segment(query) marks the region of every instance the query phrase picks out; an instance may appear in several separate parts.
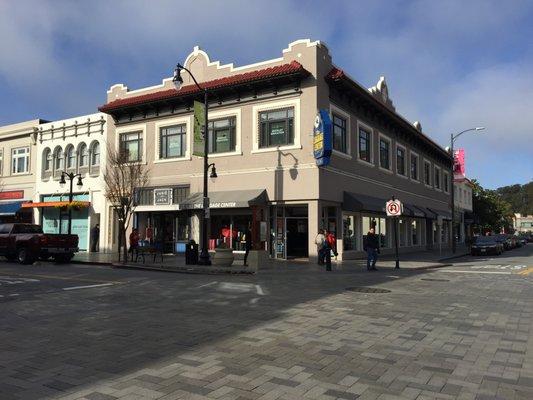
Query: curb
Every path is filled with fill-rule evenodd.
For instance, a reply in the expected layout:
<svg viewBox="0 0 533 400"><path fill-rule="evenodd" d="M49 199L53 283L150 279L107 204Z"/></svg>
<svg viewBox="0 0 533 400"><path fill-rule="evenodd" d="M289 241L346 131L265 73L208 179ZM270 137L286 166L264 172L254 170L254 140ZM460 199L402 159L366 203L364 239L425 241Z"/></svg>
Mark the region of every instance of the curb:
<svg viewBox="0 0 533 400"><path fill-rule="evenodd" d="M460 254L439 259L439 261L445 261L454 259L459 258L470 255L470 253L462 253L464 254Z"/></svg>
<svg viewBox="0 0 533 400"><path fill-rule="evenodd" d="M71 260L70 263L73 264L81 264L92 265L107 266L111 266L114 264L111 262L93 261L72 260Z"/></svg>
<svg viewBox="0 0 533 400"><path fill-rule="evenodd" d="M167 267L161 266L161 267L141 265L122 264L114 263L108 264L113 268L121 269L142 270L149 270L154 271L176 273L195 274L218 275L224 274L229 275L252 275L256 273L256 271L249 270L235 269L229 269L231 268L224 269L213 267L206 267L208 268L200 267Z"/></svg>

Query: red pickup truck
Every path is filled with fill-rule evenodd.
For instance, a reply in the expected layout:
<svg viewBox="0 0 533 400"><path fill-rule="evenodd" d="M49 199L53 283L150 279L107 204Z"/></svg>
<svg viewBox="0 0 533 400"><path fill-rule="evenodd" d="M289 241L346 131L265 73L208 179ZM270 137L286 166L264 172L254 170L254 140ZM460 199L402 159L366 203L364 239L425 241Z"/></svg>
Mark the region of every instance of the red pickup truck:
<svg viewBox="0 0 533 400"><path fill-rule="evenodd" d="M4 256L11 261L17 260L22 264L30 264L39 259L48 259L52 256L56 262L67 262L71 260L74 255L78 250L78 236L65 234L44 234L41 226L32 224L20 223L8 223L4 224L0 224L0 255Z"/></svg>

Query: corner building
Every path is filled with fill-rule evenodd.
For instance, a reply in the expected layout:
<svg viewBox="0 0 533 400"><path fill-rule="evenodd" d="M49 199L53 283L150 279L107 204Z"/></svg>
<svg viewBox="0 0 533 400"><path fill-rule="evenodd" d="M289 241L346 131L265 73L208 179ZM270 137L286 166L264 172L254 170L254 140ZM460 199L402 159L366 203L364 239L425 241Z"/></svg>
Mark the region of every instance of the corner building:
<svg viewBox="0 0 533 400"><path fill-rule="evenodd" d="M420 124L413 125L396 113L383 78L371 89L364 88L333 64L328 48L319 41L299 40L288 45L279 58L239 67L210 60L208 54L196 47L183 64L209 92L209 163L215 163L218 177L209 179L210 216L209 243L210 250L224 241L237 252L244 250L243 234L248 222L253 222L255 245L278 259L316 257L315 235L320 227L335 231L340 259L361 258L363 236L372 225L380 235L384 254L393 250L392 223L385 217L384 204L393 194L405 204L405 214L399 222L401 251L414 251L449 243L451 156L421 132ZM203 158L192 155L193 137L193 100L203 101L203 93L197 89L188 73L183 72L184 85L177 92L170 78L164 79L160 85L131 91L120 83L108 89L107 103L98 109L108 115L108 141L126 152L132 161L146 163L150 176L150 187L137 194L138 204L134 221L142 236L148 231L164 240L167 250L180 251L188 239L199 240L202 199ZM328 110L333 122L333 152L329 166L318 167L313 154L313 127L318 110Z"/></svg>

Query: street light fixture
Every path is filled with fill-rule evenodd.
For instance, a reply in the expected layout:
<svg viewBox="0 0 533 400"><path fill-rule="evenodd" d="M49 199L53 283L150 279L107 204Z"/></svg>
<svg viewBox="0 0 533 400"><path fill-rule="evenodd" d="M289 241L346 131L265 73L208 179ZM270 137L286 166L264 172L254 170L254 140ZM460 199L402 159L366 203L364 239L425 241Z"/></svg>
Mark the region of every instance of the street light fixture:
<svg viewBox="0 0 533 400"><path fill-rule="evenodd" d="M486 127L476 127L467 129L455 134L453 132L450 136L450 153L453 159L452 169L451 190L451 209L452 217L451 215L452 243L452 253L455 254L456 252L456 246L455 223L455 205L454 201L455 195L454 179L455 173L455 165L454 144L458 137L467 132L474 131L478 132L483 131Z"/></svg>
<svg viewBox="0 0 533 400"><path fill-rule="evenodd" d="M66 184L65 177L68 177L70 182L69 193L68 221L68 234L71 235L72 219L72 209L71 204L73 201L73 182L76 177L78 178L77 185L79 189L83 186L83 182L81 174L71 173L66 172L62 171L61 177L59 183L62 188Z"/></svg>
<svg viewBox="0 0 533 400"><path fill-rule="evenodd" d="M208 89L200 86L190 70L178 63L175 68L172 81L177 91L179 91L183 82L181 75L182 69L189 73L197 88L204 93L204 152L203 156L204 160L203 175L203 213L201 239L201 251L199 257L198 264L203 265L211 265L211 262L208 250L208 238L207 236L208 224L210 216L209 209L208 186L208 171L210 166L213 166L210 177L217 178L216 171L214 164L208 164L208 142L209 138L208 131Z"/></svg>

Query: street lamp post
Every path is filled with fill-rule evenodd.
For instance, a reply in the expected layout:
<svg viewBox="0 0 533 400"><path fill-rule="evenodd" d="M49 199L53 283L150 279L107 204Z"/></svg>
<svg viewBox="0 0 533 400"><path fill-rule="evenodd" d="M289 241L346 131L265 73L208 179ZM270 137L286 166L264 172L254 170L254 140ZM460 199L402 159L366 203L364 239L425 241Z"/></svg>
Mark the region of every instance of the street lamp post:
<svg viewBox="0 0 533 400"><path fill-rule="evenodd" d="M454 179L455 169L455 165L454 144L456 139L463 134L467 132L474 131L481 131L485 129L484 127L477 127L473 128L470 128L455 134L453 132L450 136L450 153L453 159L452 169L451 176L451 219L452 241L452 253L455 254L456 252L456 246L455 223L455 201L454 203L455 195Z"/></svg>
<svg viewBox="0 0 533 400"><path fill-rule="evenodd" d="M204 152L203 156L204 160L203 175L203 213L201 239L201 251L198 262L199 265L211 265L211 262L208 250L208 239L207 234L208 224L210 216L209 211L208 184L208 171L211 166L212 168L210 177L215 178L217 177L215 165L208 162L208 142L209 138L208 131L208 90L199 85L191 71L178 63L174 71L173 82L177 90L179 90L183 81L181 75L181 71L184 70L188 72L198 89L204 93Z"/></svg>
<svg viewBox="0 0 533 400"><path fill-rule="evenodd" d="M71 235L72 215L72 209L71 204L73 201L73 180L78 176L78 180L77 185L80 189L83 185L82 177L81 174L70 173L63 171L61 175L61 178L59 182L62 187L66 184L65 177L68 177L70 181L69 196L68 219L68 234Z"/></svg>

